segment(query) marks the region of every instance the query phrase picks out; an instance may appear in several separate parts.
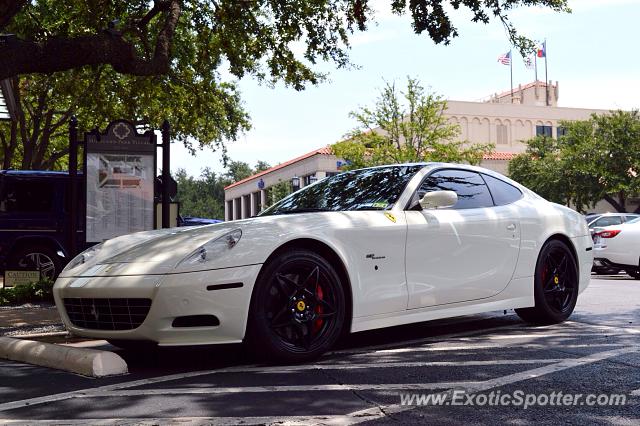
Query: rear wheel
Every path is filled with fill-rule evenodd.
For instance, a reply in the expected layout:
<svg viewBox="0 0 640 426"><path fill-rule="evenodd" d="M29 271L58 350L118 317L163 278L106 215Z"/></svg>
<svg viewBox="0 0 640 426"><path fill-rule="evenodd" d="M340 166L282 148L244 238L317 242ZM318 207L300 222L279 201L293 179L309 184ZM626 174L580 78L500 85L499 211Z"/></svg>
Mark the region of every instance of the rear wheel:
<svg viewBox="0 0 640 426"><path fill-rule="evenodd" d="M535 270L534 285L535 308L516 309L516 313L525 321L540 324L550 324L562 322L568 318L574 310L577 299L579 288L578 269L573 254L566 244L557 240L552 240L545 244L540 253Z"/></svg>
<svg viewBox="0 0 640 426"><path fill-rule="evenodd" d="M628 274L632 277L637 280L640 280L640 270L635 270L637 271L627 271Z"/></svg>
<svg viewBox="0 0 640 426"><path fill-rule="evenodd" d="M340 277L328 261L316 253L305 250L292 250L282 254L268 264L256 283L251 305L248 328L248 340L255 353L274 361L288 363L304 362L316 358L329 349L340 336L345 319L345 295Z"/></svg>

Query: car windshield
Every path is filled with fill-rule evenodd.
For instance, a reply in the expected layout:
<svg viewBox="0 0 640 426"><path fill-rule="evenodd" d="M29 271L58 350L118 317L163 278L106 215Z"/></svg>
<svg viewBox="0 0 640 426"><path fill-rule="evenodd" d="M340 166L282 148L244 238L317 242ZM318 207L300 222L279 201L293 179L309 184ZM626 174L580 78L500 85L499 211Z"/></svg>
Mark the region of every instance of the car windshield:
<svg viewBox="0 0 640 426"><path fill-rule="evenodd" d="M325 211L372 210L386 210L391 208L397 201L409 180L424 166L420 165L411 165L407 166L389 166L349 171L324 179L314 184L304 188L288 196L261 213L260 216L271 215Z"/></svg>
<svg viewBox="0 0 640 426"><path fill-rule="evenodd" d="M633 223L640 223L640 217L638 217L636 218L631 220L627 222L628 224Z"/></svg>

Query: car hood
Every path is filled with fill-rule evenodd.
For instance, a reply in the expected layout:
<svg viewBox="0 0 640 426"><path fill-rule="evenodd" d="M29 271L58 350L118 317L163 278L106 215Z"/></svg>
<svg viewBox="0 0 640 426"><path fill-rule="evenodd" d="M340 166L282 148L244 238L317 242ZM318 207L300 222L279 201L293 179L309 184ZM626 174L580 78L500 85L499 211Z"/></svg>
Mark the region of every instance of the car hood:
<svg viewBox="0 0 640 426"><path fill-rule="evenodd" d="M87 262L70 270L64 270L60 275L61 277L78 276L90 276L156 274L162 274L174 271L177 264L183 259L205 243L242 227L235 223L220 223L205 226L185 228L174 228L141 232L120 236L104 242L95 255L90 258Z"/></svg>

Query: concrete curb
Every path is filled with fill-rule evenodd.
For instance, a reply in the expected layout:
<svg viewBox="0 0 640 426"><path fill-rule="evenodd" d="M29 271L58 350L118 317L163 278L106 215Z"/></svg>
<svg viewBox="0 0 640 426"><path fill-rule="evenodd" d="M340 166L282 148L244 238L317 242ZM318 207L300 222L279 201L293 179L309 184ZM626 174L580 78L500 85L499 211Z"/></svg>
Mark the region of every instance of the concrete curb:
<svg viewBox="0 0 640 426"><path fill-rule="evenodd" d="M120 356L112 352L58 345L8 337L0 337L0 358L63 370L91 377L99 377L128 374L128 366Z"/></svg>

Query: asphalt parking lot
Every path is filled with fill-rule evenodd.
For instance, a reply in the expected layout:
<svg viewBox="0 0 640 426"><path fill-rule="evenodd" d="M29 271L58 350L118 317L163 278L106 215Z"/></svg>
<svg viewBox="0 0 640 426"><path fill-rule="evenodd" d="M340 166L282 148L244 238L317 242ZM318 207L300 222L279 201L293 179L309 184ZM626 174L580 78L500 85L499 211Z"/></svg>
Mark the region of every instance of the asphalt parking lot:
<svg viewBox="0 0 640 426"><path fill-rule="evenodd" d="M100 379L91 379L59 371L4 361L0 361L0 423L115 424L347 424L374 422L460 424L502 423L521 424L640 424L640 282L621 275L594 279L590 288L581 296L575 313L567 323L537 328L522 323L513 312L498 312L356 334L343 341L338 348L311 365L269 366L257 364L238 346L175 349L146 353L117 352L129 363L130 375ZM84 342L87 346L100 347L103 342ZM446 395L439 404L434 400L438 395Z"/></svg>

